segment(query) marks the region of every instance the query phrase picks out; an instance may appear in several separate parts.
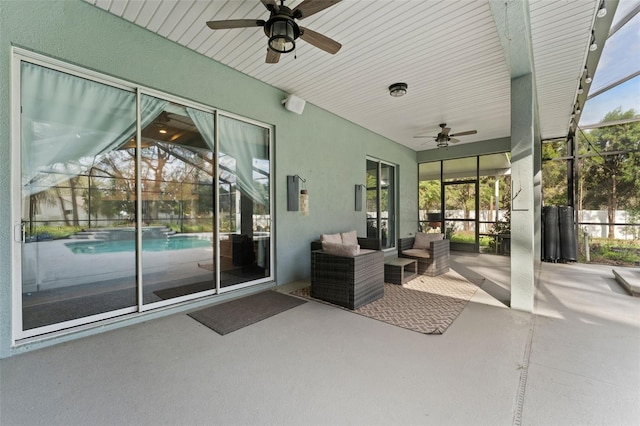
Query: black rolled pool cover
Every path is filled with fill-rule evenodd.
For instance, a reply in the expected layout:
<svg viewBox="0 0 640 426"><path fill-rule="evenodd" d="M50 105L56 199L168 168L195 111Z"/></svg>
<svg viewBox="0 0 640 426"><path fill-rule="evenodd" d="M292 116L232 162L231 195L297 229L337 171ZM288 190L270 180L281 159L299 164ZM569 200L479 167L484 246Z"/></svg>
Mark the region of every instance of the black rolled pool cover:
<svg viewBox="0 0 640 426"><path fill-rule="evenodd" d="M544 206L543 211L543 260L553 262L557 261L560 257L560 242L558 220L558 206Z"/></svg>
<svg viewBox="0 0 640 426"><path fill-rule="evenodd" d="M560 256L562 260L569 261L577 261L577 240L574 223L574 209L570 206L563 206L558 208L560 241Z"/></svg>

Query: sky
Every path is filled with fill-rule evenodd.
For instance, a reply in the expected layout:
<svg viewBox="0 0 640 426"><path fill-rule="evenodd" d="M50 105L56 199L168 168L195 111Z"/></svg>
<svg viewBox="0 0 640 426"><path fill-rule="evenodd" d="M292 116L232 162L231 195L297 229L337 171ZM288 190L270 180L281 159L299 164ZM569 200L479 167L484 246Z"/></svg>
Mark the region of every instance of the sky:
<svg viewBox="0 0 640 426"><path fill-rule="evenodd" d="M588 91L592 93L609 84L640 70L640 14L638 14L606 41L594 78ZM633 108L640 116L640 75L587 101L582 112L579 125L583 126L600 122L607 113L619 107L626 111ZM635 6L639 4L640 0L621 0L613 20L614 25Z"/></svg>

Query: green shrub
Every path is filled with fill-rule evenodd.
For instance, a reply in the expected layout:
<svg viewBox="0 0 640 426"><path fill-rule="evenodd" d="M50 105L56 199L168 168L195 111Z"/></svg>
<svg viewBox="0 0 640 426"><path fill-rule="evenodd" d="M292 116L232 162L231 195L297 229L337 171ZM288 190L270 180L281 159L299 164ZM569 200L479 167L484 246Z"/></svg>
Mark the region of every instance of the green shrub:
<svg viewBox="0 0 640 426"><path fill-rule="evenodd" d="M62 239L67 238L76 233L81 231L83 228L79 226L67 226L63 225L57 226L43 225L33 227L33 233L29 234L27 227L27 238L50 239Z"/></svg>

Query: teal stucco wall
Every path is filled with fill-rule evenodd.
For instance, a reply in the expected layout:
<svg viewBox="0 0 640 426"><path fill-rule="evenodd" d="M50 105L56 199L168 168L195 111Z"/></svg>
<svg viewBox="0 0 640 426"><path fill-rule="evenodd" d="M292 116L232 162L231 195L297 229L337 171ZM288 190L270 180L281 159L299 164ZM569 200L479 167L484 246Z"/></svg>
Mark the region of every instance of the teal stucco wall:
<svg viewBox="0 0 640 426"><path fill-rule="evenodd" d="M417 227L417 169L415 152L308 103L302 116L285 111L280 102L286 95L281 91L171 42L80 0L50 1L0 1L0 151L0 200L11 200L11 175L17 171L11 163L12 142L10 121L11 115L11 47L15 46L184 98L215 107L275 126L275 159L272 182L275 186L276 283L282 284L309 276L309 243L321 233L357 229L362 236L365 230L365 212L354 212L354 185L365 183L365 164L367 155L399 165L399 237L414 233ZM12 240L13 225L19 223L19 218L12 218L10 204L4 201L0 206L0 357L6 357L18 351L11 348ZM310 216L286 211L286 175L297 174L306 179L310 197ZM72 337L55 338L43 344L52 344Z"/></svg>

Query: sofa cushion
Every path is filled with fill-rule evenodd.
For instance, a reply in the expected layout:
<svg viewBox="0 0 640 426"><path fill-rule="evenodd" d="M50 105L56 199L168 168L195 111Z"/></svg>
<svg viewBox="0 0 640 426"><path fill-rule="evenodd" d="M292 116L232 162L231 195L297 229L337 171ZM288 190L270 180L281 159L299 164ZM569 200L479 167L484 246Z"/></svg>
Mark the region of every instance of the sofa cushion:
<svg viewBox="0 0 640 426"><path fill-rule="evenodd" d="M440 233L417 233L414 240L413 249L426 249L430 248L430 243L433 241L441 240L444 238L444 234Z"/></svg>
<svg viewBox="0 0 640 426"><path fill-rule="evenodd" d="M327 242L339 244L342 244L342 237L340 233L335 233L337 234L322 234L320 238L321 242Z"/></svg>
<svg viewBox="0 0 640 426"><path fill-rule="evenodd" d="M353 231L345 232L340 234L341 238L342 244L349 245L358 245L357 233L354 229Z"/></svg>
<svg viewBox="0 0 640 426"><path fill-rule="evenodd" d="M350 245L346 244L323 241L322 243L323 251L326 253L338 256L349 257L353 257L357 256L360 252L360 245Z"/></svg>
<svg viewBox="0 0 640 426"><path fill-rule="evenodd" d="M431 256L430 252L424 249L419 249L413 248L411 249L403 250L402 253L403 256L415 257L420 258L427 258L425 259L431 258Z"/></svg>

